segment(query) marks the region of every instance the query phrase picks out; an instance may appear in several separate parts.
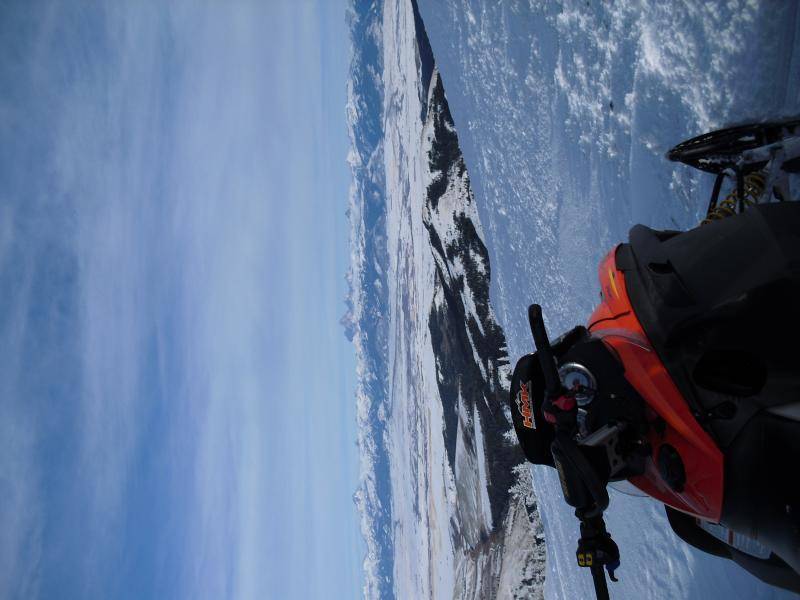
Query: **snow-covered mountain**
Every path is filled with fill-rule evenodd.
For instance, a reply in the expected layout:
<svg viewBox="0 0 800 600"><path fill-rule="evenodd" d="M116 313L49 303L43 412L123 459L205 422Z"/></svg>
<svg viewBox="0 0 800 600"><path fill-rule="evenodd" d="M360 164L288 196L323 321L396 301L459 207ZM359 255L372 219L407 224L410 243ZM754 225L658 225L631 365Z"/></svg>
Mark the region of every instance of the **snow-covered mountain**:
<svg viewBox="0 0 800 600"><path fill-rule="evenodd" d="M504 334L496 322L489 300L489 261L468 176L438 70L433 72L428 99L427 119L423 131L423 155L428 157L423 223L428 232L434 263L434 295L428 321L444 423L444 444L455 489L455 526L450 530L455 539L456 561L455 598L534 597L542 591L544 560L543 539L531 483L510 427L506 406L508 394L508 361Z"/></svg>
<svg viewBox="0 0 800 600"><path fill-rule="evenodd" d="M687 228L698 223L710 190L710 179L682 165L668 164L663 155L675 143L714 127L731 123L800 113L800 5L794 2L621 0L613 2L590 0L535 1L527 0L420 0L420 8L444 82L477 202L492 267L491 298L507 337L512 360L533 349L525 314L529 302L540 302L553 336L585 320L598 299L597 264L608 249L625 238L634 222L660 228ZM620 583L610 586L613 598L784 598L791 594L768 587L728 561L699 553L675 538L658 503L613 493L607 523L621 549ZM534 469L534 481L547 540L546 598L592 598L590 577L576 568L574 550L579 528L563 500L555 472L545 467Z"/></svg>
<svg viewBox="0 0 800 600"><path fill-rule="evenodd" d="M355 345L357 365L356 397L360 462L360 486L353 496L361 515L361 527L367 546L367 555L364 562L366 597L394 597L393 578L393 559L392 506L387 445L388 369L388 264L386 220L387 211L383 154L383 12L381 3L371 0L353 2L348 13L353 51L348 89L347 119L351 144L348 159L353 177L348 211L351 228L351 267L348 275L350 290L347 312L342 320L346 333Z"/></svg>
<svg viewBox="0 0 800 600"><path fill-rule="evenodd" d="M343 322L356 347L359 362L358 407L361 484L355 495L367 544L365 595L369 597L438 598L542 597L545 547L529 473L514 439L507 408L508 364L505 339L489 303L490 266L474 197L446 96L415 4L409 0L378 2L355 2L350 11L353 51L348 110L352 147L350 162L354 177L349 210L353 248L350 305Z"/></svg>

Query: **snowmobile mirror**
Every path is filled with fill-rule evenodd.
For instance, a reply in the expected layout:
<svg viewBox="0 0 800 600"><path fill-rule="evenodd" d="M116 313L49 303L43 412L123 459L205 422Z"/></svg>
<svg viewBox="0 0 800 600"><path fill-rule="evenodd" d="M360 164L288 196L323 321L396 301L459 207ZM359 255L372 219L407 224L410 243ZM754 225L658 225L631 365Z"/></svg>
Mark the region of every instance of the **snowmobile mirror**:
<svg viewBox="0 0 800 600"><path fill-rule="evenodd" d="M545 384L543 409L546 419L558 430L574 435L577 427L577 414L574 395L569 390L565 390L558 368L558 364L549 341L542 315L541 307L533 303L529 308L528 313L530 328L536 345L539 362ZM566 392L567 396L561 396Z"/></svg>
<svg viewBox="0 0 800 600"><path fill-rule="evenodd" d="M539 358L545 383L545 389L547 395L554 396L558 395L562 387L560 381L556 363L543 320L541 306L537 304L533 304L529 306L528 313L529 324Z"/></svg>

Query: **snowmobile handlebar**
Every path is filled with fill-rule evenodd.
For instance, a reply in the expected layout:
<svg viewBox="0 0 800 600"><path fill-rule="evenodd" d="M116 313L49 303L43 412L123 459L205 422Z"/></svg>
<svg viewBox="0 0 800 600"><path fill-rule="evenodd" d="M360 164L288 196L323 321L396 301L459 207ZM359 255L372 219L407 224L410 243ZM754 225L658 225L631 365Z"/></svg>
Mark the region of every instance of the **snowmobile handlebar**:
<svg viewBox="0 0 800 600"><path fill-rule="evenodd" d="M610 597L604 569L603 565L593 565L590 570L593 580L597 600L610 600Z"/></svg>
<svg viewBox="0 0 800 600"><path fill-rule="evenodd" d="M580 527L581 533L576 554L579 566L590 568L597 600L611 600L606 579L606 570L612 582L618 581L613 572L619 567L619 552L618 548L607 531L602 516L586 517L575 511L581 522Z"/></svg>
<svg viewBox="0 0 800 600"><path fill-rule="evenodd" d="M589 567L592 575L597 600L609 600L609 594L604 569L609 567L609 573L614 581L613 570L618 564L618 553L616 565L611 566L604 553L593 547L598 539L606 544L613 543L605 530L602 515L610 502L604 482L599 478L571 436L562 430L557 430L551 449L554 461L559 471L562 488L566 501L576 509L576 516L580 519L582 536L579 544L578 557L579 565ZM550 399L558 397L564 391L557 364L544 323L541 306L537 304L530 304L528 311L528 318L532 336L536 347L545 385L545 396ZM601 524L600 531L594 531L596 522Z"/></svg>
<svg viewBox="0 0 800 600"><path fill-rule="evenodd" d="M560 474L560 480L564 496L567 503L581 513L581 517L597 517L602 515L609 505L609 497L606 487L607 481L602 480L595 471L575 441L568 435L562 432L557 432L551 446L551 452Z"/></svg>
<svg viewBox="0 0 800 600"><path fill-rule="evenodd" d="M528 310L528 318L531 331L536 347L545 383L545 390L547 395L551 397L558 396L562 388L559 376L556 363L544 323L543 319L541 306L537 304L531 304Z"/></svg>

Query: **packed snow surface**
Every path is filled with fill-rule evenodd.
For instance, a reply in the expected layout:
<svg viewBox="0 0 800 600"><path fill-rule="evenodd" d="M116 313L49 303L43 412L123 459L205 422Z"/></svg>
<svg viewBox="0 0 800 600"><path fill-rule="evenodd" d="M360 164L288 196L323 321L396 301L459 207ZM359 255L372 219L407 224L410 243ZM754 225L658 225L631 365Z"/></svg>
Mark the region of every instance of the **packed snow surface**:
<svg viewBox="0 0 800 600"><path fill-rule="evenodd" d="M532 350L525 314L530 301L541 303L552 335L585 321L598 299L597 263L637 222L661 229L687 229L699 221L710 191L709 177L663 159L666 151L679 141L718 126L800 113L800 5L793 2L597 1L537 2L533 0L420 0L420 9L445 86L486 235L492 266L492 301L508 338L511 359ZM613 493L607 523L622 551L620 582L612 586L613 598L785 598L793 595L766 586L730 562L705 555L683 544L669 529L662 507L653 501ZM592 598L590 577L574 565L578 525L562 498L555 471L536 468L534 481L545 526L548 560L545 594L547 598Z"/></svg>

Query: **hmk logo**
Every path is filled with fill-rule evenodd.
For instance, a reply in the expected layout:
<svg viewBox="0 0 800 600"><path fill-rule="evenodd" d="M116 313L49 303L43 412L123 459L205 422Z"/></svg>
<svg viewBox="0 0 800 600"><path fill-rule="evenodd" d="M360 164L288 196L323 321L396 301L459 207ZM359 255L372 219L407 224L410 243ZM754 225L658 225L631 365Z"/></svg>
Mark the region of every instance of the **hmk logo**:
<svg viewBox="0 0 800 600"><path fill-rule="evenodd" d="M523 418L523 426L530 429L535 429L535 423L528 388L530 382L520 384L520 390L517 395L516 401L519 411Z"/></svg>

